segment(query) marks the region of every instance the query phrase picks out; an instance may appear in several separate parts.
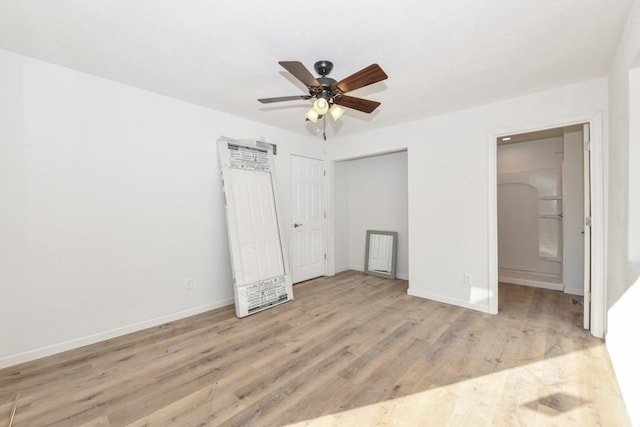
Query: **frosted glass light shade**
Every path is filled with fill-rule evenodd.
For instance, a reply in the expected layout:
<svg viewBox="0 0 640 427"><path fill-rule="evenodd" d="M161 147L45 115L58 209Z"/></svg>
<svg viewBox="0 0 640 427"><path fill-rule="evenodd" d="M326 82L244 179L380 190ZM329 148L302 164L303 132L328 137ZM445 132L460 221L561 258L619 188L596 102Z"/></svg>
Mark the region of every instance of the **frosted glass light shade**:
<svg viewBox="0 0 640 427"><path fill-rule="evenodd" d="M318 115L322 115L326 114L329 109L329 105L328 101L324 98L318 98L314 103L312 108Z"/></svg>
<svg viewBox="0 0 640 427"><path fill-rule="evenodd" d="M312 107L305 115L305 117L309 120L314 123L317 123L319 116L319 115Z"/></svg>
<svg viewBox="0 0 640 427"><path fill-rule="evenodd" d="M335 104L330 108L329 112L336 122L345 111L344 109L340 107L336 104Z"/></svg>

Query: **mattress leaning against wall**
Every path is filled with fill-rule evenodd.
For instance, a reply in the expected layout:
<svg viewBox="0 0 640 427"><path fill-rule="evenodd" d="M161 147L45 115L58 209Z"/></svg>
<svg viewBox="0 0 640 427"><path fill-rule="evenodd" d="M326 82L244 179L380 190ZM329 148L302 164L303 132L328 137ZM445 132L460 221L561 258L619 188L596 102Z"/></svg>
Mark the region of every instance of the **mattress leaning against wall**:
<svg viewBox="0 0 640 427"><path fill-rule="evenodd" d="M237 317L243 317L288 301L293 300L292 283L287 261L284 255L281 232L282 228L278 217L277 196L274 174L274 145L254 141L243 142L221 137L218 141L218 153L222 176L228 235L231 256L236 312Z"/></svg>

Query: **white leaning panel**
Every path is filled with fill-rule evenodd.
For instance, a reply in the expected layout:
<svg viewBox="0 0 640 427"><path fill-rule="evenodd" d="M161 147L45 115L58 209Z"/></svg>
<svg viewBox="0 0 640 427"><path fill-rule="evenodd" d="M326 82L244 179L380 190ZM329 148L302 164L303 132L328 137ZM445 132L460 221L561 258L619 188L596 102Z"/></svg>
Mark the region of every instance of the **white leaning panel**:
<svg viewBox="0 0 640 427"><path fill-rule="evenodd" d="M243 317L293 299L292 283L283 249L277 205L277 195L274 176L273 145L257 142L241 142L222 137L218 142L218 149L224 190L228 237L230 247L236 310L237 317Z"/></svg>

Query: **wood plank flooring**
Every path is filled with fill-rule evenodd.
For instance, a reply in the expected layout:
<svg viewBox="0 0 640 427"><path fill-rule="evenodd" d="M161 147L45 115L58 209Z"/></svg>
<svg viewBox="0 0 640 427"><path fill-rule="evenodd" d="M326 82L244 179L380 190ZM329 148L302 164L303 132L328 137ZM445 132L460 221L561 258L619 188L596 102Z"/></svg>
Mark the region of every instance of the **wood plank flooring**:
<svg viewBox="0 0 640 427"><path fill-rule="evenodd" d="M544 289L500 284L500 314L493 316L406 295L407 281L383 279L350 271L332 277L313 280L294 286L294 301L243 319L237 319L231 306L0 371L0 425L7 423L15 394L21 392L13 427L30 426L340 426L625 426L630 425L604 343L581 329L581 308L571 303L572 296Z"/></svg>

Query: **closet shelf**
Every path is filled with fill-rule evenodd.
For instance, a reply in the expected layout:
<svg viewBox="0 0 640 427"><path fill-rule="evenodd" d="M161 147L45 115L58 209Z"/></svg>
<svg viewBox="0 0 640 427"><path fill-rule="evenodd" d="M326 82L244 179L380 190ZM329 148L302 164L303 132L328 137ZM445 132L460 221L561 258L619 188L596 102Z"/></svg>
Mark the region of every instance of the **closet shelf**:
<svg viewBox="0 0 640 427"><path fill-rule="evenodd" d="M541 256L540 256L540 258L541 258L547 261L560 262L562 262L562 258L560 257Z"/></svg>
<svg viewBox="0 0 640 427"><path fill-rule="evenodd" d="M543 215L539 215L539 218L548 219L561 219L563 218L562 214L545 214Z"/></svg>
<svg viewBox="0 0 640 427"><path fill-rule="evenodd" d="M542 196L537 199L541 200L562 200L562 196Z"/></svg>

